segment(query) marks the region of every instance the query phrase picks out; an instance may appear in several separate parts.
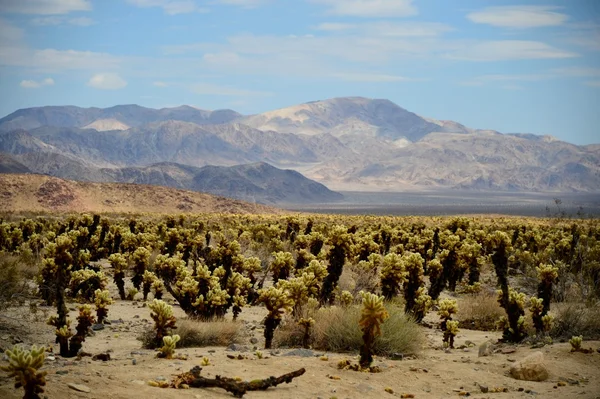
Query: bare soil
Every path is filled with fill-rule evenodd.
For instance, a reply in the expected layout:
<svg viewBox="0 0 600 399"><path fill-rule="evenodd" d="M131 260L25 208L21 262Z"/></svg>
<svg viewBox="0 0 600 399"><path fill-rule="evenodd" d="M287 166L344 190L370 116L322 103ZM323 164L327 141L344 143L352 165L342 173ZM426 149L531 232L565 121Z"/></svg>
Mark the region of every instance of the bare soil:
<svg viewBox="0 0 600 399"><path fill-rule="evenodd" d="M228 351L225 347L180 348L177 353L188 355L188 360L157 359L154 351L143 349L137 337L153 325L148 307L142 302L118 301L109 308L109 319L113 323L86 339L83 349L92 354L110 352L110 361L95 361L88 357L78 359L64 359L52 353L43 368L48 372L45 394L48 398L224 398L232 395L217 388L179 390L148 386L148 380L168 379L201 363L204 356L210 358L210 365L203 368L202 375L209 377L220 375L249 380L279 375L304 367L307 373L291 382L262 392L249 392L247 398L368 398L399 397L403 394L414 394L416 398L437 398L458 397L467 393L476 398L600 398L600 354L571 353L569 343L556 343L536 350L526 346L501 346L489 357L478 357L478 346L488 340L497 340L500 334L462 329L455 344L460 346L471 340L476 346L464 349L455 349L447 353L441 348L442 336L438 330L422 327L428 342L416 358L406 357L403 361L376 357L375 364L381 367L382 372L376 374L336 369L341 359L356 359L356 354L340 354L315 351L312 357L285 356L291 349L262 350L265 358L259 360L254 353L254 346L262 349L263 341L260 323L266 311L260 307L245 308L238 320L244 333L240 343L249 349L245 352ZM36 318L27 307L13 309L0 317L0 347L9 348L16 338L27 344L50 345L57 351L52 328L45 324L45 316L41 307ZM550 373L549 380L542 382L517 381L508 375L509 365L540 349ZM21 398L24 391L13 388L12 380L0 373L0 398ZM69 383L83 384L90 389L89 393L78 392L68 387ZM242 354L245 358L241 360L227 358L228 354ZM599 349L600 342L588 342L584 346ZM507 388L508 392L492 393L493 388ZM76 317L74 302L71 306L71 319ZM180 309L175 306L176 316L185 317ZM557 385L560 380L569 380L565 387ZM490 392L483 394L480 385L487 386ZM46 308L46 313L53 314L54 308ZM251 338L259 339L255 345L250 343ZM391 388L394 393L386 393L385 388ZM320 359L325 353L327 360Z"/></svg>

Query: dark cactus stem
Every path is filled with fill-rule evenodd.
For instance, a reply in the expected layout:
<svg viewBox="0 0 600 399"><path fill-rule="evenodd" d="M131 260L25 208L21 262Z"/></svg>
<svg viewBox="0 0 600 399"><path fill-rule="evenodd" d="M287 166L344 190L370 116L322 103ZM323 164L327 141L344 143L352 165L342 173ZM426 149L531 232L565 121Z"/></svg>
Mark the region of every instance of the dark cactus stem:
<svg viewBox="0 0 600 399"><path fill-rule="evenodd" d="M115 272L114 277L114 281L118 288L119 295L121 300L125 300L126 299L125 286L125 280L124 282L125 273L121 271L122 272Z"/></svg>
<svg viewBox="0 0 600 399"><path fill-rule="evenodd" d="M304 334L303 336L302 345L304 349L309 349L310 337L310 328L311 328L309 324L308 324L304 326L305 328Z"/></svg>
<svg viewBox="0 0 600 399"><path fill-rule="evenodd" d="M398 286L397 281L393 278L385 278L381 280L381 286L382 294L386 300L390 300L397 296L397 292Z"/></svg>
<svg viewBox="0 0 600 399"><path fill-rule="evenodd" d="M324 244L324 241L320 239L315 239L311 242L309 250L311 254L315 256L319 256L318 255L321 251L322 248Z"/></svg>
<svg viewBox="0 0 600 399"><path fill-rule="evenodd" d="M493 254L491 258L494 265L497 277L498 285L502 292L502 296L500 302L501 306L506 310L508 306L509 291L508 286L508 257L506 253L506 245L502 242Z"/></svg>
<svg viewBox="0 0 600 399"><path fill-rule="evenodd" d="M313 220L311 219L309 219L307 223L306 227L304 231L304 235L308 235L312 232L313 224Z"/></svg>
<svg viewBox="0 0 600 399"><path fill-rule="evenodd" d="M143 300L146 301L149 293L150 293L151 289L151 283L147 282L144 282L143 285Z"/></svg>
<svg viewBox="0 0 600 399"><path fill-rule="evenodd" d="M442 263L443 265L444 282L447 282L448 287L450 291L454 292L456 290L456 286L459 279L459 272L457 266L457 260L458 262L456 251L452 249Z"/></svg>
<svg viewBox="0 0 600 399"><path fill-rule="evenodd" d="M345 260L346 251L342 246L336 245L331 248L329 255L329 265L327 269L328 274L323 283L321 294L321 303L324 304L326 303L333 304L334 298L333 292L337 285L339 279L342 273Z"/></svg>
<svg viewBox="0 0 600 399"><path fill-rule="evenodd" d="M372 351L374 340L373 333L370 328L364 331L363 336L363 344L360 349L360 358L359 363L361 368L365 369L369 368L373 361Z"/></svg>
<svg viewBox="0 0 600 399"><path fill-rule="evenodd" d="M479 282L480 276L480 272L479 265L477 259L478 258L473 258L470 263L469 266L469 273L468 277L469 285L474 285L475 283Z"/></svg>
<svg viewBox="0 0 600 399"><path fill-rule="evenodd" d="M431 284L427 294L434 300L438 300L439 296L445 287L446 282L445 281L443 271L438 275L434 276L430 274L430 280Z"/></svg>
<svg viewBox="0 0 600 399"><path fill-rule="evenodd" d="M280 321L282 320L271 317L267 317L265 321L265 329L264 333L265 341L265 349L271 349L275 329L277 328L280 323Z"/></svg>

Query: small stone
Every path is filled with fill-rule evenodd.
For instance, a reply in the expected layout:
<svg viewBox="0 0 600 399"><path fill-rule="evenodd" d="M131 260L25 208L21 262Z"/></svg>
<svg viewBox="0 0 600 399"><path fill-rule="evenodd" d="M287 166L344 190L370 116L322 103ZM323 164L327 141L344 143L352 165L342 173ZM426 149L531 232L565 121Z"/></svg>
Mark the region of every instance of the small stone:
<svg viewBox="0 0 600 399"><path fill-rule="evenodd" d="M492 353L493 349L493 345L491 341L486 341L479 346L478 355L479 357L490 356Z"/></svg>
<svg viewBox="0 0 600 399"><path fill-rule="evenodd" d="M137 365L137 359L133 358L135 359L132 359L132 365Z"/></svg>
<svg viewBox="0 0 600 399"><path fill-rule="evenodd" d="M253 337L250 339L250 343L253 344L253 345L258 343L258 339L255 337Z"/></svg>
<svg viewBox="0 0 600 399"><path fill-rule="evenodd" d="M167 378L163 376L159 376L157 377L153 380L160 381L167 381Z"/></svg>
<svg viewBox="0 0 600 399"><path fill-rule="evenodd" d="M506 354L510 354L516 352L516 348L511 346L512 347L506 347L501 349L501 353Z"/></svg>
<svg viewBox="0 0 600 399"><path fill-rule="evenodd" d="M288 352L283 355L284 356L290 356L309 357L313 357L315 353L311 350L307 349L295 349Z"/></svg>
<svg viewBox="0 0 600 399"><path fill-rule="evenodd" d="M473 341L467 340L466 339L465 344L468 347L474 347L475 345L475 343L471 342Z"/></svg>
<svg viewBox="0 0 600 399"><path fill-rule="evenodd" d="M140 315L137 315L137 314L132 317L135 319L139 319L140 317Z"/></svg>
<svg viewBox="0 0 600 399"><path fill-rule="evenodd" d="M68 374L68 370L57 370L56 373L58 375L66 375Z"/></svg>
<svg viewBox="0 0 600 399"><path fill-rule="evenodd" d="M207 351L209 352L207 353L214 353L217 351L213 349L211 349Z"/></svg>
<svg viewBox="0 0 600 399"><path fill-rule="evenodd" d="M228 346L226 350L229 351L247 352L249 351L248 347L243 345L231 344L232 345Z"/></svg>
<svg viewBox="0 0 600 399"><path fill-rule="evenodd" d="M479 387L482 393L488 393L489 391L489 390L488 386L485 385L481 385L480 383Z"/></svg>
<svg viewBox="0 0 600 399"><path fill-rule="evenodd" d="M79 392L90 393L91 391L91 389L90 388L86 386L81 384L70 383L69 382L68 387L74 390Z"/></svg>
<svg viewBox="0 0 600 399"><path fill-rule="evenodd" d="M404 356L404 354L399 352L393 352L391 356L391 360L403 360Z"/></svg>
<svg viewBox="0 0 600 399"><path fill-rule="evenodd" d="M104 324L93 324L91 328L94 331L98 331L106 329Z"/></svg>

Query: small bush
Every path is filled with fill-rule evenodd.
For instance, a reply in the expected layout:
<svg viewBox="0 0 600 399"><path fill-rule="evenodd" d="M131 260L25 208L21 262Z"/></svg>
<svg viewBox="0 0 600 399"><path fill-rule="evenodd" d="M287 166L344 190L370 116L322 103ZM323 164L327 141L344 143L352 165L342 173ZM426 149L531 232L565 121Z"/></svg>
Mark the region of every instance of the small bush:
<svg viewBox="0 0 600 399"><path fill-rule="evenodd" d="M36 271L35 267L28 263L23 262L19 257L2 253L0 253L0 310L4 310L11 306L23 304L25 300L33 297L33 291L31 281L35 275Z"/></svg>
<svg viewBox="0 0 600 399"><path fill-rule="evenodd" d="M459 309L457 316L460 328L487 331L492 331L496 329L496 323L505 313L499 304L496 295L488 292L479 292L481 293L467 295L459 300Z"/></svg>
<svg viewBox="0 0 600 399"><path fill-rule="evenodd" d="M177 326L177 334L181 337L177 344L177 348L192 347L221 346L227 346L231 344L240 342L241 336L241 324L229 321L199 321L187 319L183 320L179 319ZM139 338L142 342L145 348L154 348L155 344L153 341L155 334L154 330L148 330Z"/></svg>
<svg viewBox="0 0 600 399"><path fill-rule="evenodd" d="M316 320L311 337L312 348L336 352L358 351L363 343L362 334L358 324L361 313L360 306L353 306L349 307L334 307L322 308L310 316ZM383 356L390 355L395 352L408 353L419 353L423 341L423 335L418 325L409 317L405 315L403 307L386 301L385 305L390 317L382 325L382 335L375 339L374 348L374 354ZM287 319L275 333L275 346L282 347L302 347L303 328L299 326L292 319Z"/></svg>
<svg viewBox="0 0 600 399"><path fill-rule="evenodd" d="M551 337L561 339L567 339L573 336L582 336L587 340L595 340L600 339L600 309L598 305L590 306L580 303L556 303L553 308L552 313L554 317L553 326L550 332Z"/></svg>

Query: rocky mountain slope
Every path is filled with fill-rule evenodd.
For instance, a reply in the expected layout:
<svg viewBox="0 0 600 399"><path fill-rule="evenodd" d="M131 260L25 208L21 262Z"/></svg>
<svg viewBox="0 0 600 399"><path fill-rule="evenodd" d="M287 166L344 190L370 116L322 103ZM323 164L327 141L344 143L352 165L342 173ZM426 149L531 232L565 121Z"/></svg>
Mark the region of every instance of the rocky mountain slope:
<svg viewBox="0 0 600 399"><path fill-rule="evenodd" d="M131 105L108 108L46 107L20 110L0 120L0 151L8 153L32 171L91 181L105 181L107 175L114 179L124 179L123 171L107 172L98 169L145 168L155 164L170 163L199 167L208 165L227 166L265 162L278 168L292 169L335 190L400 190L426 187L537 191L600 191L600 145L576 146L550 137L527 134L502 134L496 131L471 129L453 121L441 121L416 115L387 100L375 100L358 97L347 97L313 102L246 117L230 110L205 111L186 106L156 110ZM174 185L182 171L165 173L153 171L159 184ZM235 184L227 188L219 187L219 194L235 189Z"/></svg>
<svg viewBox="0 0 600 399"><path fill-rule="evenodd" d="M280 213L278 209L196 192L153 186L116 183L94 183L70 181L48 176L29 174L0 174L0 209L5 212L44 212L51 211L74 212L86 212L179 213L183 212L196 213L237 213L241 214L258 213Z"/></svg>

